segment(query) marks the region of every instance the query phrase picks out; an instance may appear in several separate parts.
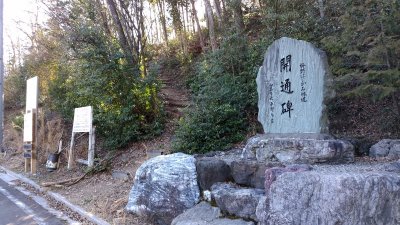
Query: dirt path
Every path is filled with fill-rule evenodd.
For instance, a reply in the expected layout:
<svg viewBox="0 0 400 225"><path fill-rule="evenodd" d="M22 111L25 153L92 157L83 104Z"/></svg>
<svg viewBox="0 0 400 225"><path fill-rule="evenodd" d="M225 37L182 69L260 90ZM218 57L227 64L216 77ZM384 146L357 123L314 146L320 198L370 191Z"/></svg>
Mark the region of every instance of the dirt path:
<svg viewBox="0 0 400 225"><path fill-rule="evenodd" d="M160 91L160 96L164 103L165 111L167 115L164 133L160 136L162 142L164 143L164 148L168 153L171 149L170 144L172 140L175 129L176 129L178 120L183 116L183 110L190 105L189 92L186 88L181 74L174 70L169 70L161 67L159 75L159 79L162 83L162 87Z"/></svg>

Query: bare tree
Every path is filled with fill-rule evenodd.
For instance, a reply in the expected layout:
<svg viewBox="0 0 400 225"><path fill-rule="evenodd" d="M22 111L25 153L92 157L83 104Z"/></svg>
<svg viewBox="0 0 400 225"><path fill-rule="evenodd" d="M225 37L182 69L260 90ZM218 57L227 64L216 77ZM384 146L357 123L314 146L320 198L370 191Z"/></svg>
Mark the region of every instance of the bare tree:
<svg viewBox="0 0 400 225"><path fill-rule="evenodd" d="M111 35L111 31L108 22L107 14L105 10L104 11L105 7L104 6L100 0L95 0L96 7L98 11L98 15L99 14L101 15L101 19L102 21L103 27L107 35Z"/></svg>
<svg viewBox="0 0 400 225"><path fill-rule="evenodd" d="M222 12L221 5L219 0L214 0L215 10L217 18L218 24L218 26L221 30L222 26Z"/></svg>
<svg viewBox="0 0 400 225"><path fill-rule="evenodd" d="M135 63L133 57L132 50L131 52L131 47L128 42L120 17L118 13L116 3L112 0L107 0L107 4L108 4L111 15L117 31L118 35L119 42L127 58L130 63Z"/></svg>
<svg viewBox="0 0 400 225"><path fill-rule="evenodd" d="M217 42L216 38L214 25L213 14L210 2L209 0L204 0L205 8L207 17L208 27L210 39L210 43L211 45L212 51L215 51L217 48Z"/></svg>
<svg viewBox="0 0 400 225"><path fill-rule="evenodd" d="M324 4L323 0L318 0L318 3L320 14L321 19L325 18L324 17Z"/></svg>
<svg viewBox="0 0 400 225"><path fill-rule="evenodd" d="M230 0L230 4L229 4L232 11L233 12L234 22L237 33L241 33L244 31L244 27L245 27L243 19L242 2L241 0Z"/></svg>
<svg viewBox="0 0 400 225"><path fill-rule="evenodd" d="M190 0L192 7L192 15L196 23L197 28L197 32L200 40L200 44L202 48L203 50L205 45L204 43L204 40L201 29L200 23L198 18L194 0Z"/></svg>

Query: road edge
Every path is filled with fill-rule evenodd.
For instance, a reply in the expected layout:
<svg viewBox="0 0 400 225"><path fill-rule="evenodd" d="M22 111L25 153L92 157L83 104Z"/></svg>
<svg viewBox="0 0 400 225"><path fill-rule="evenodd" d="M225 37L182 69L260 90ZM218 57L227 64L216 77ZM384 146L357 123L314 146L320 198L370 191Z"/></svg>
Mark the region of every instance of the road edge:
<svg viewBox="0 0 400 225"><path fill-rule="evenodd" d="M42 192L43 193L53 200L60 203L64 205L72 211L78 214L89 221L98 225L110 225L109 223L91 213L87 212L82 208L73 204L66 199L66 198L59 194L51 191L46 190L32 180L20 174L14 172L0 165L0 170L1 170L5 171L8 175L16 178L17 179L21 180L21 181L30 185L38 191Z"/></svg>

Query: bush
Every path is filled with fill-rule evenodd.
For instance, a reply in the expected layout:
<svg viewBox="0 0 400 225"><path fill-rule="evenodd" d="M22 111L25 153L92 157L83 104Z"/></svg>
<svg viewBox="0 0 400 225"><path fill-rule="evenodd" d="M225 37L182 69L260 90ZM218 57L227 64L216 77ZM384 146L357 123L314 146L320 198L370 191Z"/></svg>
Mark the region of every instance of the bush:
<svg viewBox="0 0 400 225"><path fill-rule="evenodd" d="M162 128L162 107L157 95L159 86L152 74L144 76L139 69L140 65L132 65L125 62L124 55L120 53L118 46L95 27L82 26L69 41L71 46L75 46L73 50L76 58L80 60L69 61L59 67L57 77L50 85L49 91L52 107L66 118L72 120L74 108L92 105L93 109L93 117L97 132L103 139L106 147L112 149L126 146L129 142L146 138L160 133Z"/></svg>
<svg viewBox="0 0 400 225"><path fill-rule="evenodd" d="M227 37L221 45L220 49L214 53L209 53L196 63L195 68L195 74L190 79L189 84L192 90L194 97L195 107L188 110L186 116L179 121L179 126L176 132L176 138L173 143L173 149L176 151L182 151L188 153L203 153L214 150L223 150L244 139L248 131L250 115L255 115L257 100L256 85L255 80L258 66L261 64L263 51L259 44L249 45L246 39L236 35L232 35Z"/></svg>

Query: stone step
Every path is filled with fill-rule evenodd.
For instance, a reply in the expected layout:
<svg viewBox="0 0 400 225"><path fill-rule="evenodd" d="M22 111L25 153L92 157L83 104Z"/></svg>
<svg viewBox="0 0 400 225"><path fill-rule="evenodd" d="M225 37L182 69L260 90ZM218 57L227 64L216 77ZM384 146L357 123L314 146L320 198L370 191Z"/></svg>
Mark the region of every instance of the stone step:
<svg viewBox="0 0 400 225"><path fill-rule="evenodd" d="M354 162L354 148L352 144L345 140L334 139L334 138L328 135L316 134L266 134L262 135L257 135L249 139L243 151L243 159L256 159L262 162L275 161L287 164L296 163L305 163L309 164L324 163L350 163Z"/></svg>
<svg viewBox="0 0 400 225"><path fill-rule="evenodd" d="M265 192L263 189L245 188L232 183L215 183L211 188L211 194L212 198L216 203L219 208L226 214L236 216L245 219L257 221L256 213L256 209L258 205L261 198L265 196Z"/></svg>
<svg viewBox="0 0 400 225"><path fill-rule="evenodd" d="M172 222L171 225L254 225L254 222L250 221L246 221L242 219L233 219L223 218L222 214L220 209L216 207L212 207L209 203L205 202L200 202L200 203L176 217Z"/></svg>

